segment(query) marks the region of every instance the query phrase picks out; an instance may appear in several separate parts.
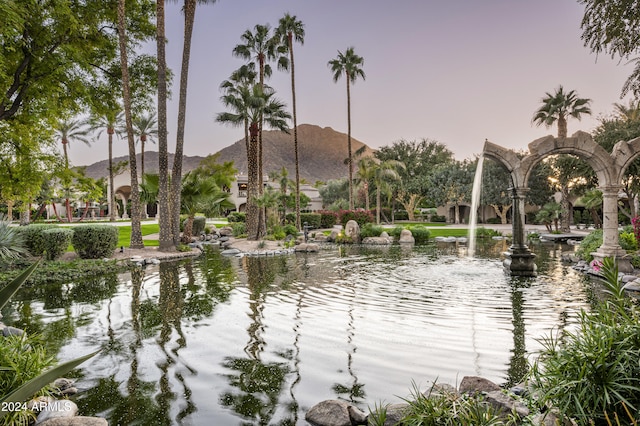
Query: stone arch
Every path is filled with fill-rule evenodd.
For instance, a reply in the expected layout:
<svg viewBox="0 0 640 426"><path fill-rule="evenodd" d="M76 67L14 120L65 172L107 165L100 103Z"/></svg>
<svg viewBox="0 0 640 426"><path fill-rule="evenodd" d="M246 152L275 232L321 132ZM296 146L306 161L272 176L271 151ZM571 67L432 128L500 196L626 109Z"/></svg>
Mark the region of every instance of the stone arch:
<svg viewBox="0 0 640 426"><path fill-rule="evenodd" d="M603 243L597 252L593 254L595 258L614 257L618 260L620 271L631 270L631 265L624 258L625 253L619 245L617 215L617 198L621 185L622 175L631 162L640 155L640 138L625 142L618 142L611 154L593 140L589 134L580 131L567 138L556 138L548 136L535 140L528 145L529 153L520 160L514 152L487 141L485 142L483 155L500 163L509 171L512 179L513 243L508 252L505 267L509 268L514 275L534 275L536 267L533 261L534 256L525 244L524 219L524 200L528 190L527 183L535 165L548 156L563 154L569 154L578 156L590 165L597 176L599 188L603 193Z"/></svg>

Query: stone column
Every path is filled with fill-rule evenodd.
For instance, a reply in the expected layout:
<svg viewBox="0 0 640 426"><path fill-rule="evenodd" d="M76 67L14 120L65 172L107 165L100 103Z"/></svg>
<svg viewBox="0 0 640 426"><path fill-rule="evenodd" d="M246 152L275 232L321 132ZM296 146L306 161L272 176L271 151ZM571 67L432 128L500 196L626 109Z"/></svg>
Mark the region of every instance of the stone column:
<svg viewBox="0 0 640 426"><path fill-rule="evenodd" d="M619 243L618 224L618 194L621 189L621 185L610 185L599 187L603 194L603 244L592 254L595 260L601 261L604 257L611 257L615 258L618 264L618 268L620 272L632 272L633 268L627 255L625 250L623 250Z"/></svg>
<svg viewBox="0 0 640 426"><path fill-rule="evenodd" d="M506 257L503 263L504 267L509 271L511 275L522 276L536 276L537 265L534 263L535 255L530 250L526 244L525 229L525 198L529 189L524 186L519 188L509 188L512 199L512 244L509 249L505 254Z"/></svg>

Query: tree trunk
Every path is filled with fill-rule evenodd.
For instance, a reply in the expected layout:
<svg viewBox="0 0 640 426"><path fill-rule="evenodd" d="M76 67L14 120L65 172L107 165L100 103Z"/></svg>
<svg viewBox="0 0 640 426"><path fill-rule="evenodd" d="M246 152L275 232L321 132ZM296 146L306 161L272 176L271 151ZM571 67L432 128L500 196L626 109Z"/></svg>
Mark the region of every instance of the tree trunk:
<svg viewBox="0 0 640 426"><path fill-rule="evenodd" d="M173 165L172 178L171 204L172 206L172 226L174 242L179 243L180 207L181 203L180 196L181 190L182 168L187 97L187 89L191 44L196 8L196 0L185 0L184 5L184 11L185 19L182 62L180 78L178 122L176 141L176 147Z"/></svg>
<svg viewBox="0 0 640 426"><path fill-rule="evenodd" d="M185 244L191 243L191 242L193 235L193 231L194 215L189 215L185 224L182 235L181 242Z"/></svg>
<svg viewBox="0 0 640 426"><path fill-rule="evenodd" d="M295 227L300 231L302 230L301 226L300 205L300 183L299 160L299 149L297 131L297 117L296 102L295 79L295 67L294 62L293 39L292 41L293 35L291 31L287 35L290 54L291 72L292 100L294 143L295 178L295 206L296 218Z"/></svg>
<svg viewBox="0 0 640 426"><path fill-rule="evenodd" d="M561 114L558 118L558 138L566 138L567 136L567 123L566 118L562 115Z"/></svg>
<svg viewBox="0 0 640 426"><path fill-rule="evenodd" d="M492 204L491 206L494 210L496 214L501 220L501 224L507 224L508 222L507 218L507 214L509 210L512 206L510 205L502 205Z"/></svg>
<svg viewBox="0 0 640 426"><path fill-rule="evenodd" d="M381 192L379 186L377 186L376 189L376 224L380 226L380 219L381 199ZM367 195L367 201L368 199L368 193Z"/></svg>
<svg viewBox="0 0 640 426"><path fill-rule="evenodd" d="M132 122L131 109L131 103L126 45L125 8L125 0L118 0L118 34L120 50L120 61L122 73L123 99L125 114L129 149L129 153L131 184L131 232L130 247L134 249L144 248L144 244L142 238L140 218L140 200L137 175L135 144Z"/></svg>
<svg viewBox="0 0 640 426"><path fill-rule="evenodd" d="M348 73L346 73L347 95L347 104L348 126L348 138L347 142L348 148L348 168L349 190L349 209L352 210L354 209L353 184L352 156L351 132L350 93L350 85L349 81L350 77Z"/></svg>
<svg viewBox="0 0 640 426"><path fill-rule="evenodd" d="M571 206L569 200L569 189L566 184L562 184L561 189L561 211L562 209L561 218L561 231L564 233L570 233Z"/></svg>
<svg viewBox="0 0 640 426"><path fill-rule="evenodd" d="M115 221L115 190L114 185L113 162L113 148L112 146L114 129L111 128L107 130L108 136L108 144L109 184L110 189L109 192L109 221Z"/></svg>
<svg viewBox="0 0 640 426"><path fill-rule="evenodd" d="M247 164L248 170L246 216L247 240L259 240L259 209L256 203L256 198L259 197L258 187L259 183L258 174L258 134L259 132L257 123L252 123L250 127L250 135L249 150L247 154Z"/></svg>
<svg viewBox="0 0 640 426"><path fill-rule="evenodd" d="M165 21L165 15L164 0L157 0L156 4L157 10L157 33L156 37L158 65L158 138L159 160L159 177L158 208L160 216L159 221L159 250L163 252L175 251L175 246L172 233L172 219L169 201L168 145L167 140L167 93Z"/></svg>

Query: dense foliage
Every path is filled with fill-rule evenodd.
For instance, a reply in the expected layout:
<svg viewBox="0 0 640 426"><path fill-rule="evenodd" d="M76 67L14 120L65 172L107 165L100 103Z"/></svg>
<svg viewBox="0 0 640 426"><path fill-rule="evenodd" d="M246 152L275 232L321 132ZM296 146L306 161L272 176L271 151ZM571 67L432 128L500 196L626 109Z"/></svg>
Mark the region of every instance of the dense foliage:
<svg viewBox="0 0 640 426"><path fill-rule="evenodd" d="M47 229L42 232L44 239L44 250L47 260L54 260L61 256L67 249L71 242L74 231L68 228L54 228L50 229Z"/></svg>
<svg viewBox="0 0 640 426"><path fill-rule="evenodd" d="M113 226L105 225L85 225L75 227L72 242L74 249L82 259L94 259L107 258L111 257L118 244L118 228Z"/></svg>

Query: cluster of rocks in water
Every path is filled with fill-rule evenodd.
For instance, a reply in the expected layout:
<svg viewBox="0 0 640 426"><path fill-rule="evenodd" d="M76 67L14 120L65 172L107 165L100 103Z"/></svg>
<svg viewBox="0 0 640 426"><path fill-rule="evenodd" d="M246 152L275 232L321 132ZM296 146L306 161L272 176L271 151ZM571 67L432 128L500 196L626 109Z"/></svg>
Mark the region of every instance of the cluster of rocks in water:
<svg viewBox="0 0 640 426"><path fill-rule="evenodd" d="M516 386L510 389L504 389L492 382L484 378L475 376L465 376L457 389L451 385L435 383L422 394L426 398L445 398L456 399L464 397L471 397L480 398L492 407L496 413L506 418L514 415L518 418L523 419L528 418L527 423L543 426L549 426L561 424L558 418L552 411L533 413L520 399L528 390L523 386ZM370 414L364 412L354 405L345 400L324 400L314 406L306 413L305 420L313 426L348 426L372 424L369 418ZM376 410L385 410L386 415L384 425L389 426L400 424L403 417L407 415L411 405L407 402L392 404L382 407L376 406Z"/></svg>
<svg viewBox="0 0 640 426"><path fill-rule="evenodd" d="M597 264L591 263L581 259L573 253L569 254L563 254L561 257L562 261L573 265L572 268L582 273L598 277L602 276L601 275L600 269ZM623 289L632 292L640 292L640 277L635 274L618 272L619 279L623 284Z"/></svg>

